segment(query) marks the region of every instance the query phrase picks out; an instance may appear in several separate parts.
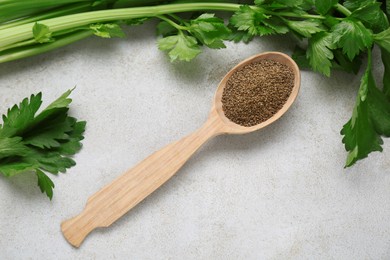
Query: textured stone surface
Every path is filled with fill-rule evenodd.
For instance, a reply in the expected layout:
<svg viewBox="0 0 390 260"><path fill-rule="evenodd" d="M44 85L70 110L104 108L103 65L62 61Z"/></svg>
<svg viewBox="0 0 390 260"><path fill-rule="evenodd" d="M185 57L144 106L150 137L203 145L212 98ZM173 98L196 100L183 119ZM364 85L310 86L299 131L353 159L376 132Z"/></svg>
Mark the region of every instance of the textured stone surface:
<svg viewBox="0 0 390 260"><path fill-rule="evenodd" d="M206 144L170 181L108 229L97 230L90 234L80 249L73 248L63 239L59 222L81 212L88 197L149 154L196 129L205 121L217 83L230 68L243 59L260 52L273 50L291 53L293 44L283 37L264 38L248 44L228 44L228 49L207 51L191 63L170 64L166 56L156 49L153 26L149 25L128 30L128 38L107 40L92 38L44 55L6 64L0 64L0 111L5 112L6 108L32 93L43 92L45 104L75 85L71 114L88 122L84 148L76 157L77 165L66 173L53 178L56 185L52 202L39 192L34 176L22 175L6 180L0 176L0 259L245 259L389 259L390 219L390 142L385 140L384 152L371 154L369 158L349 169L343 169L346 154L341 143L340 128L350 117L360 77L339 72L332 75L329 79L311 72L302 72L301 92L292 108L283 118L262 131L242 136L220 136ZM381 61L376 51L376 66Z"/></svg>

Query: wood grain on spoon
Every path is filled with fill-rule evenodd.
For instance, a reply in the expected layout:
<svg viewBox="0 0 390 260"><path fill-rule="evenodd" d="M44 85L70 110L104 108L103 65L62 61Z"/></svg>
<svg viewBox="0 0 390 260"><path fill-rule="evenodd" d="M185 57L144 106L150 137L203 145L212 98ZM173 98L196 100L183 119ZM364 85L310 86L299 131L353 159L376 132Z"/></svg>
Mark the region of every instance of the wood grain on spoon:
<svg viewBox="0 0 390 260"><path fill-rule="evenodd" d="M79 247L87 235L96 228L101 227L107 227L117 220L163 184L175 174L196 151L208 140L215 136L222 134L244 134L258 130L272 123L282 116L289 108L297 97L300 85L300 76L299 69L295 62L288 56L282 53L274 52L267 52L249 58L241 62L228 72L219 84L209 116L204 125L196 131L180 140L173 143L154 153L148 157L93 195L88 200L85 208L82 213L68 220L64 221L61 225L62 232L69 243L76 247ZM277 61L290 67L294 73L294 86L288 99L282 108L269 119L257 125L249 127L238 125L229 120L223 113L221 101L223 90L229 77L237 70L246 65L262 59L268 59Z"/></svg>

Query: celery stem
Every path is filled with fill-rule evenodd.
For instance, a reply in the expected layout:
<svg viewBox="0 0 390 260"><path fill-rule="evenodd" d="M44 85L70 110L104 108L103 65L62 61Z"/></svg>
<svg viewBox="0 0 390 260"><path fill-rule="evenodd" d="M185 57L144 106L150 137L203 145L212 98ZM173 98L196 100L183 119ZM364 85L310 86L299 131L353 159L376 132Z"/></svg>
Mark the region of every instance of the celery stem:
<svg viewBox="0 0 390 260"><path fill-rule="evenodd" d="M156 16L156 17L166 22L172 26L179 30L188 30L188 28L180 25L176 23L170 19L162 15L160 15Z"/></svg>
<svg viewBox="0 0 390 260"><path fill-rule="evenodd" d="M83 31L71 34L62 38L57 39L55 42L43 44L38 44L35 46L29 46L29 48L24 49L17 48L19 49L5 51L4 53L0 53L0 63L2 63L19 59L39 54L50 51L55 49L72 43L88 37L94 34L89 30L87 31Z"/></svg>
<svg viewBox="0 0 390 260"><path fill-rule="evenodd" d="M335 6L336 10L348 17L349 16L353 13L352 12L342 5L340 4L336 4Z"/></svg>

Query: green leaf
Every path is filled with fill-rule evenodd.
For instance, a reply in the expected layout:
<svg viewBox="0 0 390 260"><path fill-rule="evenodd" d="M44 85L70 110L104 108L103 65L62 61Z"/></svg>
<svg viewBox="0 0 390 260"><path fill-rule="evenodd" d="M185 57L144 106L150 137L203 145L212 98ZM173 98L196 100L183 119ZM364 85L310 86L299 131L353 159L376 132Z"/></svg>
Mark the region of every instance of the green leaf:
<svg viewBox="0 0 390 260"><path fill-rule="evenodd" d="M302 4L299 7L303 10L307 11L312 10L314 5L315 5L315 1L313 0L303 0Z"/></svg>
<svg viewBox="0 0 390 260"><path fill-rule="evenodd" d="M281 34L286 34L288 31L289 33L289 28L285 25L284 24L282 20L279 17L273 16L265 20L263 20L263 24L272 29L274 33Z"/></svg>
<svg viewBox="0 0 390 260"><path fill-rule="evenodd" d="M376 0L346 0L345 2L344 0L343 6L347 8L348 9L353 12L354 11L358 9L366 6L376 2Z"/></svg>
<svg viewBox="0 0 390 260"><path fill-rule="evenodd" d="M390 0L386 0L385 5L386 3L386 12L387 16L390 16Z"/></svg>
<svg viewBox="0 0 390 260"><path fill-rule="evenodd" d="M338 3L338 0L315 0L314 3L316 8L319 13L323 15L327 14L332 7Z"/></svg>
<svg viewBox="0 0 390 260"><path fill-rule="evenodd" d="M235 12L233 16L230 19L230 24L235 27L240 31L247 31L252 35L263 35L265 30L269 29L261 25L262 21L270 17L266 15L265 15L263 11L259 10L255 10L246 5L242 6L241 6L239 11ZM268 34L270 33L265 33Z"/></svg>
<svg viewBox="0 0 390 260"><path fill-rule="evenodd" d="M55 40L53 39L52 38L52 33L49 28L49 27L43 24L36 22L33 27L32 29L34 38L37 42L42 43L52 42Z"/></svg>
<svg viewBox="0 0 390 260"><path fill-rule="evenodd" d="M314 34L323 30L321 27L321 22L317 20L309 20L297 21L287 20L286 22L289 27L293 30L305 37L308 38L310 38L312 34Z"/></svg>
<svg viewBox="0 0 390 260"><path fill-rule="evenodd" d="M25 144L34 146L42 149L46 148L61 147L60 140L65 140L69 138L68 132L72 131L74 125L76 121L76 119L67 116L65 109L63 112L52 119L43 121L40 125L37 126L26 135L24 139Z"/></svg>
<svg viewBox="0 0 390 260"><path fill-rule="evenodd" d="M254 36L250 34L246 31L238 31L237 28L232 27L231 29L232 33L229 35L227 40L232 41L236 43L240 42L241 41L245 43L249 43L254 37Z"/></svg>
<svg viewBox="0 0 390 260"><path fill-rule="evenodd" d="M55 150L61 154L66 155L73 155L75 154L81 149L82 145L80 141L84 139L83 133L84 133L86 125L86 121L80 121L75 123L72 127L72 132L71 130L68 134L69 138L68 138L67 142L61 142L61 146Z"/></svg>
<svg viewBox="0 0 390 260"><path fill-rule="evenodd" d="M195 19L191 20L189 31L203 44L204 44L211 48L224 48L225 46L222 41L223 40L227 39L231 32L229 28L225 25L223 20L214 16L214 14L205 13Z"/></svg>
<svg viewBox="0 0 390 260"><path fill-rule="evenodd" d="M71 132L69 132L69 136L70 140L76 139L74 140L79 140L79 141L84 139L84 137L83 135L85 131L86 125L86 121L75 121L74 125L73 123L73 128Z"/></svg>
<svg viewBox="0 0 390 260"><path fill-rule="evenodd" d="M334 61L331 66L335 69L345 71L349 73L353 73L356 74L359 72L361 64L361 58L357 55L352 61L347 57L344 55L340 49L338 49L333 51L334 57Z"/></svg>
<svg viewBox="0 0 390 260"><path fill-rule="evenodd" d="M367 97L367 101L369 108L370 116L377 134L387 137L390 137L390 102L383 93L379 89L375 87L376 88L369 89L369 93Z"/></svg>
<svg viewBox="0 0 390 260"><path fill-rule="evenodd" d="M270 35L275 34L275 31L271 28L267 26L257 26L257 35L262 36Z"/></svg>
<svg viewBox="0 0 390 260"><path fill-rule="evenodd" d="M306 51L303 49L297 46L296 46L292 55L292 57L299 67L301 69L307 69L311 67L309 61L306 56Z"/></svg>
<svg viewBox="0 0 390 260"><path fill-rule="evenodd" d="M94 1L93 1L91 6L93 7L98 6L107 2L106 0L96 0Z"/></svg>
<svg viewBox="0 0 390 260"><path fill-rule="evenodd" d="M381 135L389 137L390 135L390 103L383 94L376 86L372 73L371 60L371 51L368 50L369 54L367 68L362 78L358 96L357 99L352 117L344 126L341 132L344 136L343 141L346 149L349 153L347 158L346 167L353 165L356 161L367 157L369 153L376 151L382 151L383 140L381 139Z"/></svg>
<svg viewBox="0 0 390 260"><path fill-rule="evenodd" d="M32 123L33 125L37 125L43 121L46 120L52 116L54 116L58 113L62 113L64 110L68 111L68 107L69 105L72 101L72 99L68 98L74 89L74 88L69 90L64 93L57 99L46 107L41 113L35 117Z"/></svg>
<svg viewBox="0 0 390 260"><path fill-rule="evenodd" d="M165 37L158 40L158 45L159 49L165 51L169 51L168 53L172 62L176 60L189 61L191 60L201 53L201 51L197 43L196 38L182 34L177 35Z"/></svg>
<svg viewBox="0 0 390 260"><path fill-rule="evenodd" d="M15 105L10 109L8 109L7 114L2 116L3 121L3 125L0 129L0 137L10 137L16 134L22 133L34 120L35 113L37 112L40 107L42 103L41 96L41 92L36 95L31 95L30 99L26 98L19 104L19 106Z"/></svg>
<svg viewBox="0 0 390 260"><path fill-rule="evenodd" d="M46 107L42 113L43 114L45 114L45 112L53 110L59 108L64 108L68 106L72 101L72 99L68 98L74 89L74 88L69 90L64 93L57 99Z"/></svg>
<svg viewBox="0 0 390 260"><path fill-rule="evenodd" d="M54 185L43 172L45 171L55 174L59 172L64 172L69 168L75 165L75 161L68 157L80 150L86 123L83 121L78 121L74 118L68 116L69 105L72 100L68 97L73 90L68 90L39 114L36 114L41 104L41 94L35 95L31 95L30 99L25 99L18 105L13 106L3 118L4 123L0 128L0 173L9 177L20 173L33 171L37 173L40 187L50 198L52 195L52 188Z"/></svg>
<svg viewBox="0 0 390 260"><path fill-rule="evenodd" d="M360 51L371 47L373 42L373 37L371 32L367 29L364 26L361 22L348 18L337 24L332 28L332 34L333 38L332 41L336 44L338 48L342 48L343 53L347 54L348 57L351 61Z"/></svg>
<svg viewBox="0 0 390 260"><path fill-rule="evenodd" d="M365 26L370 29L374 30L374 32L379 32L384 30L389 27L389 23L386 16L380 7L381 3L374 1L371 2L354 10L350 16L351 17L356 19L362 21Z"/></svg>
<svg viewBox="0 0 390 260"><path fill-rule="evenodd" d="M317 71L329 77L330 75L330 70L332 65L331 61L334 56L331 50L335 48L334 47L331 34L324 32L319 32L311 37L308 42L307 57L311 66L314 71Z"/></svg>
<svg viewBox="0 0 390 260"><path fill-rule="evenodd" d="M167 22L165 21L161 21L157 26L157 31L156 29L157 35L162 35L164 37L175 34L177 34L177 29Z"/></svg>
<svg viewBox="0 0 390 260"><path fill-rule="evenodd" d="M390 52L382 48L381 49L381 55L382 61L384 65L383 84L383 91L388 100L390 101Z"/></svg>
<svg viewBox="0 0 390 260"><path fill-rule="evenodd" d="M151 17L140 17L142 18L138 18L128 19L124 21L126 24L127 25L141 25L146 21L151 19Z"/></svg>
<svg viewBox="0 0 390 260"><path fill-rule="evenodd" d="M51 200L53 196L53 188L55 187L53 182L51 180L46 174L39 170L36 170L36 174L38 179L38 186L39 186L42 193L46 193L46 194L50 199Z"/></svg>
<svg viewBox="0 0 390 260"><path fill-rule="evenodd" d="M258 6L264 5L263 4L267 1L264 0L254 0L254 4Z"/></svg>
<svg viewBox="0 0 390 260"><path fill-rule="evenodd" d="M387 30L380 32L382 33L374 34L373 37L376 44L377 44L388 52L390 52L390 28L387 29Z"/></svg>
<svg viewBox="0 0 390 260"><path fill-rule="evenodd" d="M50 173L55 174L60 173L58 172L65 173L66 169L70 168L76 165L75 161L69 157L63 156L59 153L58 152L44 151L36 149L35 148L35 153L30 155L28 158L25 158L25 161L32 164L36 164L39 165L39 168Z"/></svg>
<svg viewBox="0 0 390 260"><path fill-rule="evenodd" d="M330 15L326 15L324 20L323 21L323 25L327 26L328 27L333 27L340 22L337 18Z"/></svg>
<svg viewBox="0 0 390 260"><path fill-rule="evenodd" d="M26 162L20 161L18 162L0 162L0 173L7 177L11 177L21 173L23 173L31 171L35 171L39 166L35 164L28 163Z"/></svg>
<svg viewBox="0 0 390 260"><path fill-rule="evenodd" d="M374 151L382 151L381 145L382 141L375 131L372 123L369 119L367 103L363 102L364 103L359 102L359 103L355 109L355 120L351 119L343 126L341 133L344 137L342 140L348 153L347 159L345 167L348 167L352 165L358 160L362 159L368 156L368 154Z"/></svg>
<svg viewBox="0 0 390 260"><path fill-rule="evenodd" d="M124 38L125 36L124 32L123 31L119 25L115 23L107 23L105 24L93 24L89 26L92 31L93 31L95 35L104 38L110 38L115 37Z"/></svg>
<svg viewBox="0 0 390 260"><path fill-rule="evenodd" d="M22 138L20 137L16 137L8 138L10 137L6 137L4 138L0 138L0 159L11 156L24 156L29 152L29 148L25 146L22 142Z"/></svg>

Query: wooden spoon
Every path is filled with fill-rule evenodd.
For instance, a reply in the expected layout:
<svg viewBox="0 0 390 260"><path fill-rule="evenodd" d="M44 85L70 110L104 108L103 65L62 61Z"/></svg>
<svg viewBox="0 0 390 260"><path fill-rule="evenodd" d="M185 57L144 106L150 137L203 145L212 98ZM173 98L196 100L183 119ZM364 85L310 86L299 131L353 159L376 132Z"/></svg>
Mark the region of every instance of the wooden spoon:
<svg viewBox="0 0 390 260"><path fill-rule="evenodd" d="M241 62L228 72L219 84L208 119L202 127L193 133L182 139L171 144L149 156L133 168L129 170L89 198L85 208L82 213L77 216L65 221L60 226L65 237L73 246L78 247L89 233L96 228L109 226L158 188L174 175L185 163L206 141L215 136L222 134L244 134L258 130L272 123L282 116L289 108L296 99L300 85L300 76L299 69L295 62L288 56L282 53L274 52L267 52L249 58ZM235 71L244 66L263 59L268 59L277 61L290 67L293 71L295 76L293 89L287 101L279 111L266 121L254 126L246 127L236 124L229 120L224 114L221 101L223 90L229 78Z"/></svg>

